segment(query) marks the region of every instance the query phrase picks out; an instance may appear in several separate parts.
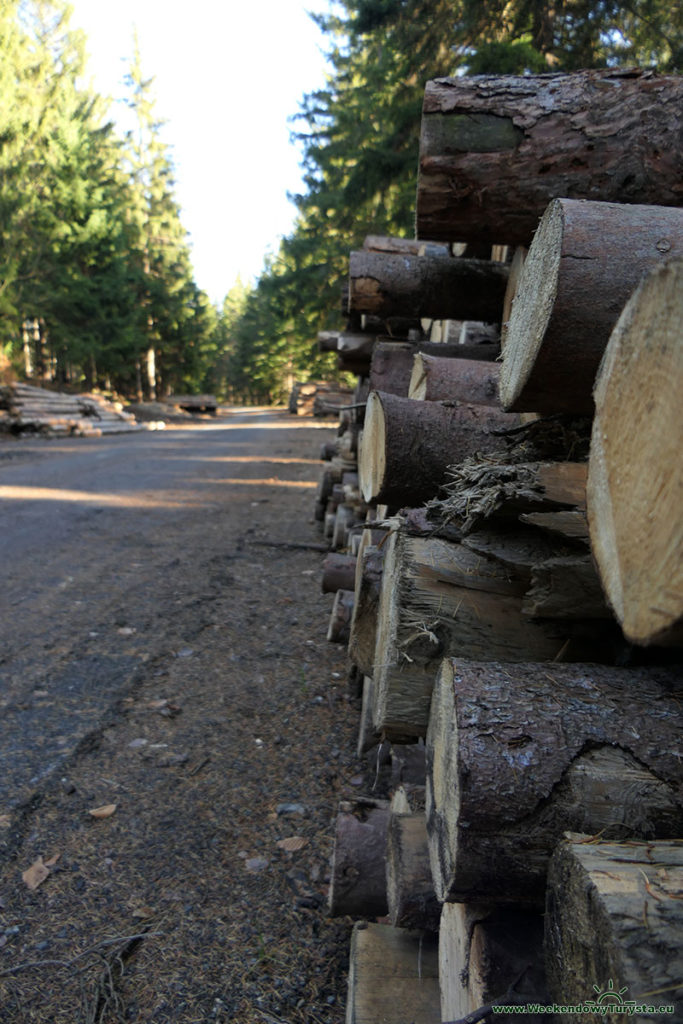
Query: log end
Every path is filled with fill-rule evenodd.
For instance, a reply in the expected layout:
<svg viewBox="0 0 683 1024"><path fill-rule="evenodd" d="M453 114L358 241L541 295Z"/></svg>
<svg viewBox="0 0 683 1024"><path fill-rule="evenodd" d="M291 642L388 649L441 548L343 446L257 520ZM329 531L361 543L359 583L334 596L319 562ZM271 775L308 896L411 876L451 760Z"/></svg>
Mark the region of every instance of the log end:
<svg viewBox="0 0 683 1024"><path fill-rule="evenodd" d="M359 485L364 501L369 504L376 501L382 490L386 473L386 427L383 406L378 392L371 392L367 402L364 428L360 445L359 464Z"/></svg>

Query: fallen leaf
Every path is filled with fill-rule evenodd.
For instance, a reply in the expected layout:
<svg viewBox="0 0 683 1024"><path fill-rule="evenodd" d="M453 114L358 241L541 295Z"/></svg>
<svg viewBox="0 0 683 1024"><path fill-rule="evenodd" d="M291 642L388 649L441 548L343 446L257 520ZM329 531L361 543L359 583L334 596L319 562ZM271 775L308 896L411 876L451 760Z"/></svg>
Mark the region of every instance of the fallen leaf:
<svg viewBox="0 0 683 1024"><path fill-rule="evenodd" d="M134 910L132 914L133 918L142 919L148 919L154 917L155 913L154 909L148 906L142 906Z"/></svg>
<svg viewBox="0 0 683 1024"><path fill-rule="evenodd" d="M61 855L60 853L57 853L46 861L44 863L47 868L53 868L59 860Z"/></svg>
<svg viewBox="0 0 683 1024"><path fill-rule="evenodd" d="M276 845L287 852L296 852L302 849L308 844L308 840L304 837L296 836L285 838L277 841Z"/></svg>
<svg viewBox="0 0 683 1024"><path fill-rule="evenodd" d="M117 804L108 804L89 810L88 813L93 817L99 819L107 818L114 814L117 808Z"/></svg>
<svg viewBox="0 0 683 1024"><path fill-rule="evenodd" d="M2 814L0 817L0 827L9 827L11 820L11 816L8 814Z"/></svg>
<svg viewBox="0 0 683 1024"><path fill-rule="evenodd" d="M117 630L119 635L124 636L129 636L133 635L136 631L136 629L132 627L122 627Z"/></svg>
<svg viewBox="0 0 683 1024"><path fill-rule="evenodd" d="M22 873L22 878L24 882L30 890L34 890L38 888L50 874L50 869L43 861L42 857L38 857L36 861L27 870Z"/></svg>

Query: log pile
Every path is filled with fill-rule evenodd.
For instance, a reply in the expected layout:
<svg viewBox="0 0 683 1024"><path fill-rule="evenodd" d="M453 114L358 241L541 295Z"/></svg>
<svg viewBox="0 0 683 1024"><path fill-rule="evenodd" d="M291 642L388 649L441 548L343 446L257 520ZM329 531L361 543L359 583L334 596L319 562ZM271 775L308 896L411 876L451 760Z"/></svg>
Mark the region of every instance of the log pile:
<svg viewBox="0 0 683 1024"><path fill-rule="evenodd" d="M39 433L50 436L69 436L96 437L106 434L136 431L150 428L148 424L137 423L134 415L124 411L120 403L113 403L96 394L83 394L75 395L53 391L23 383L15 383L0 389L0 410L3 414L3 428L14 433Z"/></svg>
<svg viewBox="0 0 683 1024"><path fill-rule="evenodd" d="M683 80L649 71L608 71L559 75L439 80L426 85L417 204L417 241L376 240L351 255L347 307L354 320L359 386L327 459L315 508L337 560L326 565L323 591L339 590L334 602L348 644L350 697L359 710L358 756L392 763L392 792L340 808L330 892L330 912L391 922L353 928L347 1020L434 1022L433 993L415 973L416 943L438 940L438 986L442 1021L488 1020L497 1005L647 1002L644 1020L683 999L681 979L671 966L683 941L681 844L683 840L683 478L680 455L683 445L683 204L681 155L664 141L680 127ZM435 345L430 320L466 323L472 316L484 321L477 346L455 343L449 326ZM420 316L423 332L398 337L385 326ZM350 879L368 882L363 901L343 899ZM385 999L388 976L401 1006ZM530 1023L539 1013L521 1009L515 1015Z"/></svg>

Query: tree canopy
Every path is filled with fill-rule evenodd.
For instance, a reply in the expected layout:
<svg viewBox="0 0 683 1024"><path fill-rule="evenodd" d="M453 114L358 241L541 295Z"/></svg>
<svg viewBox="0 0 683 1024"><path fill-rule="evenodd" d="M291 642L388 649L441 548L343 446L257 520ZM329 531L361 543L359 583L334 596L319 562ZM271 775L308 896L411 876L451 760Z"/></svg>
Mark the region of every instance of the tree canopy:
<svg viewBox="0 0 683 1024"><path fill-rule="evenodd" d="M238 400L282 400L293 380L335 375L334 357L317 353L317 332L340 326L340 300L350 252L368 233L412 236L421 108L426 80L453 74L523 73L638 64L675 72L683 63L683 7L658 0L361 0L331 0L326 13L312 15L326 37L329 72L323 85L305 96L292 120L292 137L302 150L302 193L290 197L296 209L294 228L267 260L255 285L234 284L222 309L215 309L194 281L189 244L174 191L173 166L155 110L153 80L146 77L135 45L128 75L128 99L136 128L122 138L108 119L106 102L84 84L85 60L83 35L70 29L67 0L0 0L0 329L0 352L28 375L74 385L109 386L131 395L207 389Z"/></svg>

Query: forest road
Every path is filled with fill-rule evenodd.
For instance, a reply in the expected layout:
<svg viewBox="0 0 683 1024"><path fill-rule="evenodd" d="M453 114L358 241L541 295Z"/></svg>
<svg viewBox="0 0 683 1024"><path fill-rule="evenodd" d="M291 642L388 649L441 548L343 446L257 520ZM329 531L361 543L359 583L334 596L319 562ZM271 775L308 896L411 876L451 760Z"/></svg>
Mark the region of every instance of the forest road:
<svg viewBox="0 0 683 1024"><path fill-rule="evenodd" d="M348 937L347 924L326 917L327 883L337 801L357 792L356 716L348 710L345 651L325 639L332 596L319 593L323 544L312 518L321 440L330 440L332 424L268 409L230 409L190 426L92 439L0 441L0 1019L3 1024L75 1024L95 1020L182 1024L203 1020L252 1024L285 1017L289 1024L342 1024Z"/></svg>
<svg viewBox="0 0 683 1024"><path fill-rule="evenodd" d="M315 483L320 468L316 453L319 423L265 410L236 410L213 421L204 420L187 428L86 439L5 441L0 449L0 813L29 798L47 777L53 776L128 690L144 667L160 656L189 657L197 635L206 625L202 606L216 588L231 585L226 566L236 558L254 562L267 587L267 549L248 544L272 535L271 517L279 520L287 538L313 543L317 539L310 524Z"/></svg>

